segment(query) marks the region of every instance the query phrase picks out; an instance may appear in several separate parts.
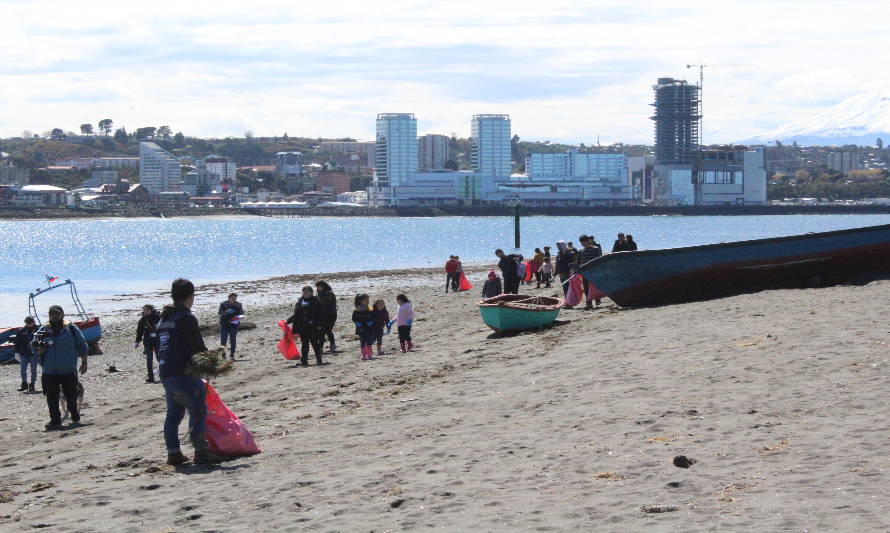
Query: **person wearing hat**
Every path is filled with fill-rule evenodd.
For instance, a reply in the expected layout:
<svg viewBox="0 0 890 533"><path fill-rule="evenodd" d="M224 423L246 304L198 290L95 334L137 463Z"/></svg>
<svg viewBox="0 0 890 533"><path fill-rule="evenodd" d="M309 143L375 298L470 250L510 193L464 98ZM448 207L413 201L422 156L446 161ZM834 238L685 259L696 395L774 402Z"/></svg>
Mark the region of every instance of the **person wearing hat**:
<svg viewBox="0 0 890 533"><path fill-rule="evenodd" d="M78 372L77 359L81 359L79 370L80 374L86 374L88 365L87 361L88 345L80 329L75 325L64 320L64 312L61 306L53 305L48 310L49 322L37 329L31 342L32 351L40 358L42 369L41 383L47 402L51 421L44 426L47 431L62 429L59 405L59 390L62 390L71 418L71 426L80 425L80 414L78 410L77 399Z"/></svg>
<svg viewBox="0 0 890 533"><path fill-rule="evenodd" d="M482 291L482 297L486 299L502 294L502 285L501 280L493 270L488 273L488 278L485 282Z"/></svg>

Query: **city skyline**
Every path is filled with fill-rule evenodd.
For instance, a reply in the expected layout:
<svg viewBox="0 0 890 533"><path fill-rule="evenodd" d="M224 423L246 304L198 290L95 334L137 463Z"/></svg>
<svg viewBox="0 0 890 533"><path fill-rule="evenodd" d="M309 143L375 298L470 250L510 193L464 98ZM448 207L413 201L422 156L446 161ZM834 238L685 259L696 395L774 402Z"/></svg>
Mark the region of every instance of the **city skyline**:
<svg viewBox="0 0 890 533"><path fill-rule="evenodd" d="M652 144L651 87L656 78L669 76L697 83L699 73L685 64L734 65L705 67L703 142L718 143L744 139L823 110L856 93L885 88L890 66L874 57L884 44L879 2L863 1L845 4L843 24L820 2L725 2L715 5L683 0L641 11L612 2L551 2L547 6L521 1L483 5L460 1L441 7L394 1L385 5L345 2L335 14L266 1L246 7L198 2L181 5L159 1L147 15L140 7L100 1L84 6L61 2L1 3L0 29L12 53L0 73L5 93L0 105L0 137L19 136L25 130L41 133L56 127L76 131L79 124L109 118L130 131L142 126L166 124L189 135L205 137L242 136L248 130L259 136L291 135L374 139L374 117L381 111L412 112L419 118L418 133L440 133L468 138L467 117L481 113L505 113L513 118L513 132L528 140L594 144L599 134L601 141Z"/></svg>

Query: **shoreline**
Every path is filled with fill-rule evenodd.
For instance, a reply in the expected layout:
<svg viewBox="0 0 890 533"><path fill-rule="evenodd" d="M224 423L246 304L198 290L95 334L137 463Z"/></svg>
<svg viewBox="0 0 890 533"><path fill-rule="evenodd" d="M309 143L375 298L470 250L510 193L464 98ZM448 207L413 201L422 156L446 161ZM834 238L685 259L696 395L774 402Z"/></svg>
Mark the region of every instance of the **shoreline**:
<svg viewBox="0 0 890 533"><path fill-rule="evenodd" d="M379 217L383 218L416 217L513 217L513 209L506 207L474 207L442 206L433 208L409 207L353 208L263 209L220 208L208 209L195 208L183 209L114 209L76 210L64 208L0 208L0 221L32 221L143 218L182 218L186 219L252 217L312 218L331 217ZM524 206L520 212L523 217L613 216L617 217L638 216L738 216L767 215L890 214L890 205L782 205L760 206L658 206L631 205L627 206L556 207L534 207Z"/></svg>

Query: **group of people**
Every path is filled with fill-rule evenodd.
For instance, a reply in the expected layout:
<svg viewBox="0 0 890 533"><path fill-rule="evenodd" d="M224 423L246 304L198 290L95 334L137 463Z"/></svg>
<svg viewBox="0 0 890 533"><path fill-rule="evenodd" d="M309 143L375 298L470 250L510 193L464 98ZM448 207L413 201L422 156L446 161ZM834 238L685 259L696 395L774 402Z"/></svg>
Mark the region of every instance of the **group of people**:
<svg viewBox="0 0 890 533"><path fill-rule="evenodd" d="M527 261L519 254L507 254L501 248L495 251L498 261L498 267L501 272L500 278L495 271L490 271L486 282L483 287L482 296L488 298L502 294L517 294L521 285L536 283L536 288L550 288L554 272L558 278L566 295L571 277L577 275L595 259L603 254L602 246L590 235L583 234L579 237L580 249L576 249L573 242L558 241L555 261L551 254L551 247L536 248L533 257ZM637 245L632 236L619 233L613 245L612 252L633 251L637 250ZM592 309L594 305L600 305L600 300L595 291L590 291L590 282L582 277L587 310Z"/></svg>
<svg viewBox="0 0 890 533"><path fill-rule="evenodd" d="M324 281L320 281L315 284L315 290L309 285L303 287L301 296L296 303L292 314L285 322L290 325L294 334L299 336L302 345L301 356L301 362L302 366L308 366L309 349L312 348L318 366L325 364L322 357L325 340L329 341L329 354L336 354L336 346L333 331L337 318L337 302L335 294L329 284Z"/></svg>

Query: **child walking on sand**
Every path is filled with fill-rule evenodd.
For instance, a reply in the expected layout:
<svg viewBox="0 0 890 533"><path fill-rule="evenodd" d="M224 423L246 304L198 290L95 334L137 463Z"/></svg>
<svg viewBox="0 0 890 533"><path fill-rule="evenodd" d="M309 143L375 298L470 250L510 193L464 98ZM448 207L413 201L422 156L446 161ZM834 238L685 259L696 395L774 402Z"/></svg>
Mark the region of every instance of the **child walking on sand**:
<svg viewBox="0 0 890 533"><path fill-rule="evenodd" d="M552 279L553 270L553 266L551 262L551 258L549 256L545 256L541 269L542 274L541 279L542 282L545 283L545 288L550 288ZM540 288L540 282L539 284L537 288Z"/></svg>
<svg viewBox="0 0 890 533"><path fill-rule="evenodd" d="M413 306L405 294L399 294L396 298L399 305L396 318L397 328L401 350L404 353L413 349L414 346L411 337L411 331L414 319L414 313Z"/></svg>
<svg viewBox="0 0 890 533"><path fill-rule="evenodd" d="M381 356L385 355L382 347L382 343L384 334L384 328L386 328L389 322L389 314L383 299L379 299L374 302L372 313L374 322L373 327L374 339L377 345L377 355Z"/></svg>
<svg viewBox="0 0 890 533"><path fill-rule="evenodd" d="M352 315L352 319L356 326L356 332L359 337L360 341L362 360L373 360L372 346L375 339L374 320L374 316L372 311L369 306L369 296L366 294L360 294L355 297L354 303L355 309Z"/></svg>

